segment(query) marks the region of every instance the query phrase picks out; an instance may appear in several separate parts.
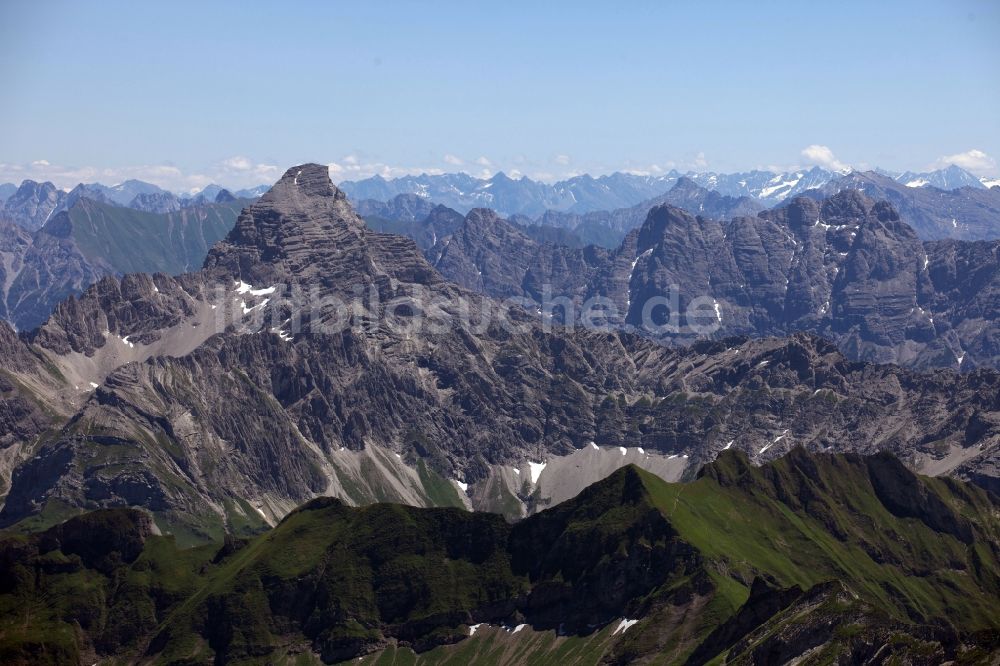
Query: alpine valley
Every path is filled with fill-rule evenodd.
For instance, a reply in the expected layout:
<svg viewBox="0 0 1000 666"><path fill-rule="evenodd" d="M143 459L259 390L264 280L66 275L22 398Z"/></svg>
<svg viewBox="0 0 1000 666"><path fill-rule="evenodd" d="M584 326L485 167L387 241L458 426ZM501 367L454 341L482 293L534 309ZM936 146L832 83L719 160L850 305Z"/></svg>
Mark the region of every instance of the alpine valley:
<svg viewBox="0 0 1000 666"><path fill-rule="evenodd" d="M465 194L491 190L498 213L470 194L457 203L434 198L433 180L333 185L327 166L304 164L290 168L270 190L181 202L164 192L66 194L22 186L3 204L10 224L0 227L6 324L0 321L0 662L13 664L64 663L590 663L996 663L1000 640L1000 351L996 189L963 180L949 207L910 194L950 183L911 173L905 183L877 174L798 173L794 186L750 173L739 190L677 174L624 195L573 209L608 182L537 187L529 204L499 204L520 180L449 183ZM646 326L644 304L673 295L677 329ZM580 326L580 313L597 297L608 307L602 326Z"/></svg>

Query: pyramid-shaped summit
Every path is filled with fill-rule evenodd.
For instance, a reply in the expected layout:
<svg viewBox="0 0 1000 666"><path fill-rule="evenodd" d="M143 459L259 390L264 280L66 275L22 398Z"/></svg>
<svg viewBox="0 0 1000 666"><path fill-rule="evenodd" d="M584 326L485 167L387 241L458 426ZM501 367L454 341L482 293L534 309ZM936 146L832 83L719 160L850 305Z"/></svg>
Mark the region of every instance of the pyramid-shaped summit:
<svg viewBox="0 0 1000 666"><path fill-rule="evenodd" d="M289 168L278 182L255 203L243 211L228 236L211 250L205 260L205 269L223 276L232 276L253 285L282 283L303 286L315 285L344 292L356 285L374 282L381 275L412 283L435 284L442 281L409 238L372 233L350 205L344 192L333 184L326 166L310 163Z"/></svg>

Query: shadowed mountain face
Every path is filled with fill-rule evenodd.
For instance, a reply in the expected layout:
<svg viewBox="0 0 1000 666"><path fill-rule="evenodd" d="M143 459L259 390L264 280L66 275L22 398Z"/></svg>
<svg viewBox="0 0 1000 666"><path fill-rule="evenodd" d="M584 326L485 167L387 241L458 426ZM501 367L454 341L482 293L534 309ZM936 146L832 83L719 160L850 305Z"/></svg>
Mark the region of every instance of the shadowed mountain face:
<svg viewBox="0 0 1000 666"><path fill-rule="evenodd" d="M316 499L298 508L266 534L180 551L174 538L160 536L147 514L131 509L109 509L81 515L32 536L0 534L0 657L7 663L77 663L83 658L198 663L339 661L475 662L644 663L704 664L722 658L734 663L784 662L807 653L812 659L866 663L875 657L913 663L983 660L996 647L1000 593L1000 505L995 497L967 483L916 476L893 457L809 454L799 449L758 469L742 454L727 450L691 483L671 484L630 465L582 491L577 497L513 525L494 514L380 504L355 509L333 498Z"/></svg>
<svg viewBox="0 0 1000 666"><path fill-rule="evenodd" d="M104 276L136 272L179 274L199 267L209 249L231 229L241 208L250 202L245 200L184 208L161 214L126 208L94 200L81 186L68 195L67 208L54 213L42 227L31 235L6 225L0 251L7 258L0 269L3 301L0 314L20 330L30 330L43 323L56 305L71 295L78 295Z"/></svg>
<svg viewBox="0 0 1000 666"><path fill-rule="evenodd" d="M531 308L505 307L444 280L410 239L369 230L319 165L293 167L260 201L245 209L229 235L211 251L201 271L176 277L139 275L104 278L81 296L64 301L42 327L21 339L5 328L6 355L23 361L4 372L3 413L9 427L28 434L10 442L2 471L11 481L0 519L8 525L27 519L45 525L83 508L126 505L147 507L163 530L190 542L268 525L315 495L335 495L354 505L389 499L416 505L472 506L520 517L565 499L616 468L633 461L671 479L687 476L726 447L746 451L757 463L779 456L798 444L813 450L861 451L892 450L914 469L969 477L988 487L998 479L999 379L994 371L921 373L846 360L830 343L802 333L787 339L732 339L673 350L632 333L549 327ZM682 228L657 215L630 241L650 259ZM858 239L899 225L887 208L869 211ZM792 254L785 226L765 217L751 218ZM823 213L835 238L852 234L842 208ZM703 229L714 245L717 228L693 218ZM827 230L800 224L802 235ZM616 257L627 275L633 260Z"/></svg>
<svg viewBox="0 0 1000 666"><path fill-rule="evenodd" d="M666 204L652 209L641 227L629 235L618 249L572 248L535 242L514 225L488 211L474 210L452 235L442 237L425 255L447 279L497 298L525 297L547 312L546 298L571 298L578 317L589 299L604 298L614 303L611 325L630 327L668 344L687 344L701 337L788 335L803 330L834 340L850 358L922 368L949 367L965 371L978 367L997 367L1000 360L996 323L999 319L1000 242L921 241L889 203L876 202L852 189L818 202L802 197L782 208L726 222L694 215ZM669 302L650 308L659 299Z"/></svg>

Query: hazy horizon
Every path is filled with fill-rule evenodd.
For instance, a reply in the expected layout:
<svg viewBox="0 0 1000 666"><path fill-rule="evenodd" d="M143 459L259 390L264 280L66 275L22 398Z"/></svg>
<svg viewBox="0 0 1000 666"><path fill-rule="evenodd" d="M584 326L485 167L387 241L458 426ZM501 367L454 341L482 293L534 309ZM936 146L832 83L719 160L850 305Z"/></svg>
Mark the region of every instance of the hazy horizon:
<svg viewBox="0 0 1000 666"><path fill-rule="evenodd" d="M237 188L272 182L289 166L309 161L330 164L335 180L463 171L482 178L498 171L552 183L582 173L632 172L785 170L812 166L924 171L952 162L978 176L1000 176L1000 90L993 82L1000 67L1000 6L981 0L946 3L923 0L904 6L855 2L816 6L793 3L686 5L639 4L629 13L597 3L510 4L486 9L451 3L360 6L305 2L278 12L243 4L5 3L0 7L0 62L10 103L0 107L0 121L9 131L0 150L0 182L48 179L60 186L138 178L173 191L193 191L211 183Z"/></svg>

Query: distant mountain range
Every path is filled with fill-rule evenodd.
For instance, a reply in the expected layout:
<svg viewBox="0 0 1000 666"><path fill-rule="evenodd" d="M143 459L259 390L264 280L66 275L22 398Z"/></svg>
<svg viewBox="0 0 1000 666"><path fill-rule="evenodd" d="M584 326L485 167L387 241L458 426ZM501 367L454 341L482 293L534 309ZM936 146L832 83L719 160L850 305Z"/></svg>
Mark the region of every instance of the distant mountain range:
<svg viewBox="0 0 1000 666"><path fill-rule="evenodd" d="M81 198L147 212L164 213L175 212L187 207L216 203L225 203L240 199L255 199L269 187L262 186L231 192L217 185L210 185L196 193L188 195L177 195L152 184L137 180L128 180L113 186L105 186L101 184L80 184L68 192L59 189L50 182L24 180L19 187L12 184L0 185L0 217L18 224L30 231L38 230L55 214L70 207Z"/></svg>
<svg viewBox="0 0 1000 666"><path fill-rule="evenodd" d="M929 186L944 190L951 190L963 187L980 188L985 188L994 181L984 178L978 178L957 166L952 165L942 169L930 172L918 173L908 171L901 174L883 173L897 182L912 188L919 188Z"/></svg>
<svg viewBox="0 0 1000 666"><path fill-rule="evenodd" d="M464 173L408 176L386 179L377 175L360 181L345 181L339 185L367 216L366 201L385 203L402 194L412 194L432 204L440 204L464 214L474 208L489 208L523 226L537 225L576 229L582 242L615 246L629 229L639 225L650 208L657 203L680 203L663 198L680 182L687 188L692 184L739 202L749 212L748 201L758 210L778 205L800 194L817 193L828 195L845 187L854 187L860 179L874 180L883 191L912 192L912 196L929 202L937 191L980 190L978 200L992 200L984 191L1000 183L998 179L979 178L954 165L928 172L837 172L817 167L789 172L758 170L734 173L672 171L656 176L617 172L597 177L586 174L549 184L522 177L513 180L501 171L490 178L477 178ZM0 184L0 209L6 208L5 216L34 231L53 213L70 205L63 203L75 193L92 199L149 212L171 212L187 206L216 202L220 194L238 199L257 198L270 188L267 184L231 192L214 183L195 193L176 194L140 180L128 180L116 185L82 184L69 193L58 189L53 184L24 181L21 186ZM997 235L995 222L986 236L979 227L991 227L980 219L958 220L951 231L916 221L912 225L925 237L987 238ZM725 211L713 210L711 203L701 214L726 217L744 212L731 207ZM953 199L950 205L958 216L970 213ZM880 196L870 187L865 193ZM949 204L938 205L945 213Z"/></svg>
<svg viewBox="0 0 1000 666"><path fill-rule="evenodd" d="M671 189L678 180L685 177L702 187L728 197L748 197L770 207L795 196L819 188L847 174L814 167L810 169L784 173L759 170L730 174L710 172L689 172L683 174L675 170L659 176L618 173L597 177L582 175L548 185L523 176L514 180L501 172L488 179L476 178L465 173L433 175L405 176L388 180L378 176L358 181L345 181L339 185L354 202L368 199L387 201L400 194L414 194L464 213L476 207L490 208L505 216L522 215L534 218L551 211L579 214L627 208L662 195ZM947 190L963 187L985 189L989 179L980 179L957 167L951 166L941 170L920 174L887 174L896 182L908 187L929 186Z"/></svg>

